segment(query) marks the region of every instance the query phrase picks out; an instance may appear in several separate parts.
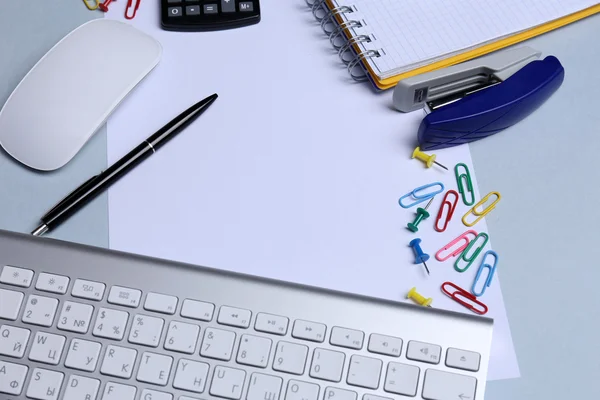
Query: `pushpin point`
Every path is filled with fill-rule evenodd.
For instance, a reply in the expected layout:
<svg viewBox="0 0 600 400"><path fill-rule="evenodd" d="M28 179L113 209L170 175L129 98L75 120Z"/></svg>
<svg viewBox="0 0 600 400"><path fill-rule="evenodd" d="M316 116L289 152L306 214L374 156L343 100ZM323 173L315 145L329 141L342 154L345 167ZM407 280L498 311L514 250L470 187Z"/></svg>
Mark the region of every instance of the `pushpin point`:
<svg viewBox="0 0 600 400"><path fill-rule="evenodd" d="M412 223L408 223L407 226L409 230L413 232L417 232L418 230L418 226L423 220L427 219L430 215L427 211L428 208L432 202L433 200L433 196L430 201L428 203L425 208L420 208L420 206L417 210L417 215Z"/></svg>
<svg viewBox="0 0 600 400"><path fill-rule="evenodd" d="M409 244L410 247L412 247L415 253L415 264L423 263L421 264L423 264L428 275L430 275L429 269L428 268L426 264L426 262L430 257L428 254L424 253L420 246L421 240L422 239L417 238L412 240Z"/></svg>
<svg viewBox="0 0 600 400"><path fill-rule="evenodd" d="M436 155L434 154L429 155L425 153L420 150L420 147L416 147L412 155L412 159L416 158L422 161L426 164L427 168L431 168L431 167L434 163L447 171L448 169L447 167L441 164L436 161Z"/></svg>
<svg viewBox="0 0 600 400"><path fill-rule="evenodd" d="M407 293L407 298L412 300L418 304L423 306L430 307L433 300L432 298L426 298L420 294L416 291L416 287L414 287Z"/></svg>

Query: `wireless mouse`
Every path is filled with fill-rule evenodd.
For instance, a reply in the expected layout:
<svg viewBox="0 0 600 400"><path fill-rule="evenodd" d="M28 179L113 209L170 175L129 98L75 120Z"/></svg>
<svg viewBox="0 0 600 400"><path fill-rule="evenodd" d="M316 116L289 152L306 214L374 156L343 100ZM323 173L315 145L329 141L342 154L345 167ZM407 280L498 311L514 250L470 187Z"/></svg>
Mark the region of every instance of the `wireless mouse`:
<svg viewBox="0 0 600 400"><path fill-rule="evenodd" d="M96 19L79 26L62 39L40 59L16 87L0 111L0 144L6 152L20 162L34 169L46 171L58 169L69 162L104 123L114 110L133 88L149 74L161 59L162 47L157 40L128 24L108 19Z"/></svg>

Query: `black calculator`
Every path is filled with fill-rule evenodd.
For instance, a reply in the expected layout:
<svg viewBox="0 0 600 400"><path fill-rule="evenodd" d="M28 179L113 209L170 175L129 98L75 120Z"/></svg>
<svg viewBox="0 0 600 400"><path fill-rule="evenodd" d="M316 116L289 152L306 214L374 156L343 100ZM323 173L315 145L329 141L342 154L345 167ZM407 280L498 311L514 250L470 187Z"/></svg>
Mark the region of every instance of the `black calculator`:
<svg viewBox="0 0 600 400"><path fill-rule="evenodd" d="M259 0L161 0L161 24L163 29L175 31L210 31L242 27L260 22L260 7Z"/></svg>

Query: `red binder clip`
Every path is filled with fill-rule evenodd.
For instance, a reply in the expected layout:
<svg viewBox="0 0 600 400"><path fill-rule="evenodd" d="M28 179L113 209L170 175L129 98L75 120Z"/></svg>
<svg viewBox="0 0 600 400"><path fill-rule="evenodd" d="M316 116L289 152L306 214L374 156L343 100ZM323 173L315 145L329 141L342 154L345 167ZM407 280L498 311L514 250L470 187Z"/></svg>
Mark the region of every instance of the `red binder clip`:
<svg viewBox="0 0 600 400"><path fill-rule="evenodd" d="M110 3L112 3L113 0L105 0L104 2L98 5L98 8L104 12L108 12L109 7Z"/></svg>
<svg viewBox="0 0 600 400"><path fill-rule="evenodd" d="M141 2L141 0L128 0L128 3L125 12L125 18L129 20L135 18L138 9Z"/></svg>
<svg viewBox="0 0 600 400"><path fill-rule="evenodd" d="M438 232L444 232L446 229L452 217L457 205L459 198L459 196L457 192L453 190L449 190L444 197L435 222L434 229ZM444 209L447 205L448 210L446 214L445 220L443 222L443 227L439 228L438 223L441 219L444 214ZM453 194L455 197L454 201L452 202L447 199L450 194Z"/></svg>
<svg viewBox="0 0 600 400"><path fill-rule="evenodd" d="M444 282L441 287L442 292L457 302L476 314L483 315L488 312L488 307L477 299L474 295L451 282ZM449 286L455 290L449 291L445 286Z"/></svg>

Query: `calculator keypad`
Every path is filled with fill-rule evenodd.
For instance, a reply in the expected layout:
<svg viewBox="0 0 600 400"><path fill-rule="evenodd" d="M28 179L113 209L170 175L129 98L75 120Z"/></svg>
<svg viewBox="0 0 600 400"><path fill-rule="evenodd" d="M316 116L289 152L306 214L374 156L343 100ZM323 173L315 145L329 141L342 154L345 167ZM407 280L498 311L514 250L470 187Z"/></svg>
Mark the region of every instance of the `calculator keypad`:
<svg viewBox="0 0 600 400"><path fill-rule="evenodd" d="M236 28L258 23L260 20L260 9L259 0L162 0L162 27L167 30L184 31L203 31Z"/></svg>

